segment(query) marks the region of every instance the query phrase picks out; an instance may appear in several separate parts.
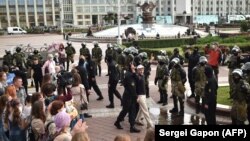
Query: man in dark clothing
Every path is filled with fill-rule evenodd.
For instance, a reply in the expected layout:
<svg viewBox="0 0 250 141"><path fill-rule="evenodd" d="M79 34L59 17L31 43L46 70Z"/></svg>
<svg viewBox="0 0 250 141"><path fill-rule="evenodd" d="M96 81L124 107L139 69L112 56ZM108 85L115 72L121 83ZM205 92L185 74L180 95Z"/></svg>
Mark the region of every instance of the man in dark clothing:
<svg viewBox="0 0 250 141"><path fill-rule="evenodd" d="M86 56L86 68L88 76L88 80L90 88L90 90L92 86L94 90L99 97L99 98L96 99L98 100L102 100L103 98L103 96L96 82L96 66L94 61L92 61L91 56L92 55L88 54Z"/></svg>
<svg viewBox="0 0 250 141"><path fill-rule="evenodd" d="M169 60L170 62L175 58L179 58L180 62L180 65L183 65L184 63L184 57L179 54L179 49L177 48L175 48L173 52L173 54L170 58ZM169 66L169 70L173 69L172 68L172 65L174 64L170 63Z"/></svg>
<svg viewBox="0 0 250 141"><path fill-rule="evenodd" d="M108 87L108 91L110 104L105 107L108 108L114 108L114 101L113 94L115 94L115 95L121 102L122 104L122 98L120 94L117 90L116 87L119 80L119 73L118 66L114 60L113 59L111 55L107 56L107 62L109 69L108 75L109 75Z"/></svg>
<svg viewBox="0 0 250 141"><path fill-rule="evenodd" d="M68 42L67 44L67 48L66 46L65 51L67 55L67 69L66 69L68 72L69 68L69 63L71 60L71 63L74 63L74 56L76 52L74 48L75 47L73 47L71 42Z"/></svg>
<svg viewBox="0 0 250 141"><path fill-rule="evenodd" d="M205 99L204 97L205 105L205 118L208 126L209 125L216 125L216 110L217 98L217 94L218 84L213 73L213 69L209 66L206 66L205 70L205 74L207 78L207 82L205 86Z"/></svg>
<svg viewBox="0 0 250 141"><path fill-rule="evenodd" d="M194 91L195 87L194 83L195 83L193 79L192 72L193 68L198 64L200 56L201 56L198 51L198 47L195 47L192 54L191 55L187 54L186 57L188 60L188 78L191 90L191 96L190 94L189 98L195 97L195 95Z"/></svg>
<svg viewBox="0 0 250 141"><path fill-rule="evenodd" d="M124 92L122 100L123 107L122 110L117 118L116 122L113 124L119 129L123 129L121 125L120 124L121 121L123 121L128 112L129 116L130 130L131 133L137 133L141 131L134 127L135 123L136 111L136 103L137 98L136 87L136 79L135 66L131 63L128 67L128 71L126 71L124 81Z"/></svg>
<svg viewBox="0 0 250 141"><path fill-rule="evenodd" d="M33 70L34 71L33 76L34 81L35 85L36 92L39 92L39 87L41 87L42 83L43 76L42 73L42 64L40 63L39 62L38 58L34 58L33 63L33 65L31 67Z"/></svg>

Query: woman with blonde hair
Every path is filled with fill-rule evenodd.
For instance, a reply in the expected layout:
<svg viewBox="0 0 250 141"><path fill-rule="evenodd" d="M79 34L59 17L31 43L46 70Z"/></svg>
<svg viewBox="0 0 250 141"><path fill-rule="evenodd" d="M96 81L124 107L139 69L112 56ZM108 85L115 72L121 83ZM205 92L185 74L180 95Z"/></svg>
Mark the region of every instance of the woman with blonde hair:
<svg viewBox="0 0 250 141"><path fill-rule="evenodd" d="M0 72L0 96L4 94L5 94L5 89L7 86L7 76L5 72Z"/></svg>
<svg viewBox="0 0 250 141"><path fill-rule="evenodd" d="M72 141L90 141L90 139L87 133L85 132L79 132L81 133L77 133L73 136Z"/></svg>

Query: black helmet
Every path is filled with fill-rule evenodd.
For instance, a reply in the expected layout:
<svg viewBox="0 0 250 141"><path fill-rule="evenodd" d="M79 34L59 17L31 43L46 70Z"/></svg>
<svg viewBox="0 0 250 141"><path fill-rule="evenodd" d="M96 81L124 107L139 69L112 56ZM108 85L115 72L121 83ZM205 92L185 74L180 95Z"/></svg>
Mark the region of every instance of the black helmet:
<svg viewBox="0 0 250 141"><path fill-rule="evenodd" d="M179 53L179 49L177 48L174 49L174 54L178 54Z"/></svg>
<svg viewBox="0 0 250 141"><path fill-rule="evenodd" d="M84 42L82 42L81 46L84 47L86 47L86 43Z"/></svg>
<svg viewBox="0 0 250 141"><path fill-rule="evenodd" d="M19 48L18 46L16 49L16 52L20 52L21 50L20 46Z"/></svg>
<svg viewBox="0 0 250 141"><path fill-rule="evenodd" d="M117 53L121 54L122 52L122 50L119 46L117 49Z"/></svg>
<svg viewBox="0 0 250 141"><path fill-rule="evenodd" d="M36 54L40 53L39 52L36 48L33 53Z"/></svg>
<svg viewBox="0 0 250 141"><path fill-rule="evenodd" d="M11 54L11 51L4 50L6 51L5 52L7 55Z"/></svg>

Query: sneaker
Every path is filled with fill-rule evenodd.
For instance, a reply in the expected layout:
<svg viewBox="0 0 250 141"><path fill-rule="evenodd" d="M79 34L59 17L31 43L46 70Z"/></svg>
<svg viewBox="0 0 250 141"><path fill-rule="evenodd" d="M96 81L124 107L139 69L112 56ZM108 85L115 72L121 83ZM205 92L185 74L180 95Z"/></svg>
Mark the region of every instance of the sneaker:
<svg viewBox="0 0 250 141"><path fill-rule="evenodd" d="M170 113L177 113L178 111L178 109L174 108L170 110Z"/></svg>

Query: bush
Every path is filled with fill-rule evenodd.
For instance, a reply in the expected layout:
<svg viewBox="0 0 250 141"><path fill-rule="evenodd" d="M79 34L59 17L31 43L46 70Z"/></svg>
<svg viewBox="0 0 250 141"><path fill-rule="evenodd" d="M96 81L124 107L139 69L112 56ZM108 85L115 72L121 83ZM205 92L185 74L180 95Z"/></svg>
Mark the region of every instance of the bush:
<svg viewBox="0 0 250 141"><path fill-rule="evenodd" d="M209 36L207 37L198 39L197 42L197 44L209 44L213 42L216 42L224 44L233 43L245 43L249 42L250 38L249 36L238 36L223 38L221 38L217 36L211 37L213 36Z"/></svg>
<svg viewBox="0 0 250 141"><path fill-rule="evenodd" d="M174 47L178 47L184 45L193 45L195 43L195 39L191 38L187 38L189 39L168 39L152 40L141 40L137 41L138 45L142 48L161 48ZM122 44L128 47L132 46L132 42L126 42L128 43L124 43Z"/></svg>
<svg viewBox="0 0 250 141"><path fill-rule="evenodd" d="M240 25L241 31L243 32L247 32L248 30L249 28L250 30L250 26L249 22L245 21L242 21Z"/></svg>

